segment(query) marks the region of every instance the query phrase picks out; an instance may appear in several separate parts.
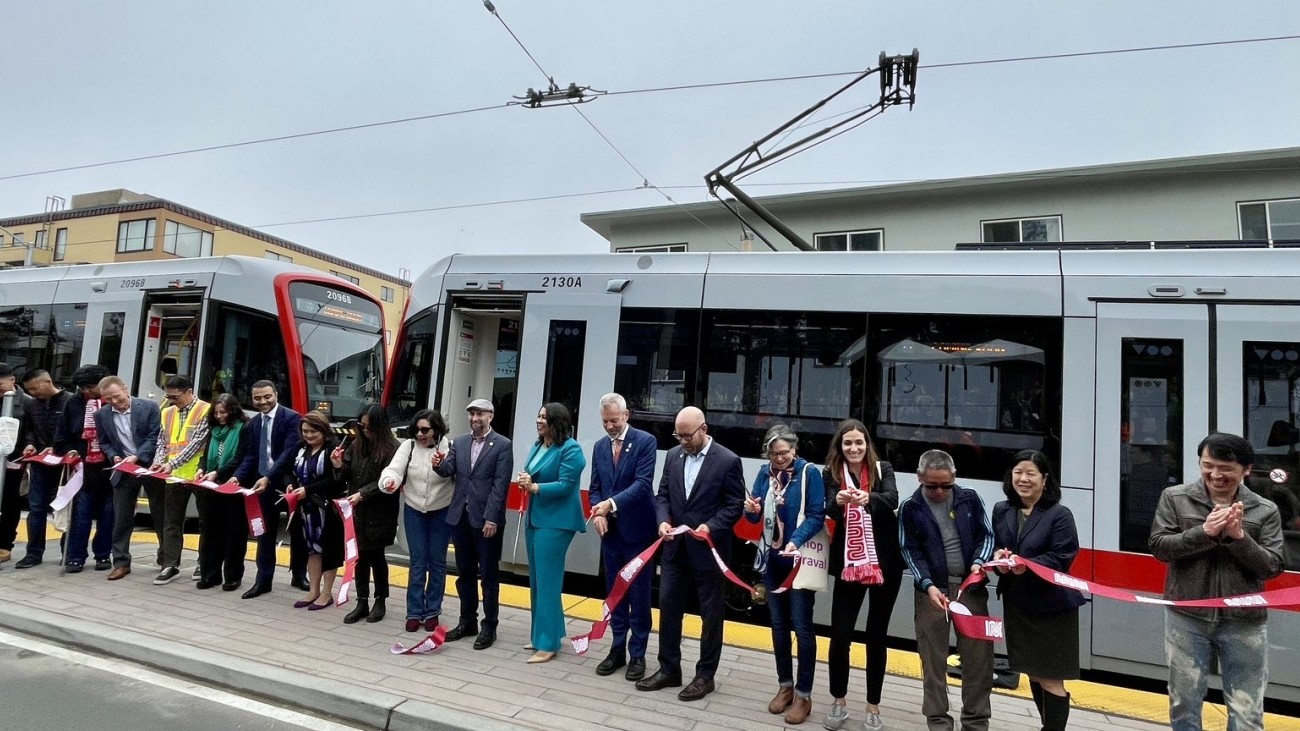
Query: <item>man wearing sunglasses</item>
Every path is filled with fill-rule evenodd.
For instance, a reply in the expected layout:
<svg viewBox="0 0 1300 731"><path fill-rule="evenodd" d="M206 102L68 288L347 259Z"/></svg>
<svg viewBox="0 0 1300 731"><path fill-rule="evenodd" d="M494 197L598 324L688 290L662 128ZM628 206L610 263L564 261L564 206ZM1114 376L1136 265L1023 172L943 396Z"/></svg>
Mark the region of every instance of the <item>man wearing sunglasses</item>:
<svg viewBox="0 0 1300 731"><path fill-rule="evenodd" d="M967 574L977 572L992 555L994 542L991 524L982 499L974 490L957 486L953 457L940 449L923 452L918 463L918 489L899 506L900 542L904 558L915 580L914 613L917 643L923 671L923 712L932 731L950 731L955 727L949 711L945 661L950 647L950 625L946 611ZM991 714L990 695L993 678L993 644L957 635L957 646L962 668L962 698L961 729L972 731L987 731ZM988 592L984 585L975 585L962 593L959 601L977 615L987 615Z"/></svg>

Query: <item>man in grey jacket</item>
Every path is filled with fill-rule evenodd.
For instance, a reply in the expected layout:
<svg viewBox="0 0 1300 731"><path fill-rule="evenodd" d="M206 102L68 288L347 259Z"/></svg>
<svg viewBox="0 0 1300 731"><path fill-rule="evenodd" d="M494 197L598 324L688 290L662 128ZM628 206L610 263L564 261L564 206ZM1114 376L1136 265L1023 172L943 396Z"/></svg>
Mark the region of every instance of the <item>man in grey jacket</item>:
<svg viewBox="0 0 1300 731"><path fill-rule="evenodd" d="M1282 573L1284 545L1279 512L1275 504L1251 492L1244 483L1255 457L1250 443L1237 435L1214 433L1205 438L1198 447L1201 478L1197 483L1170 487L1160 497L1148 545L1155 557L1169 564L1163 597L1174 600L1218 598L1263 591L1265 581ZM1260 606L1216 609L1174 608L1168 609L1165 643L1169 667L1170 721L1172 731L1199 731L1208 676L1218 656L1230 726L1241 731L1263 728L1263 704L1267 680L1267 609Z"/></svg>

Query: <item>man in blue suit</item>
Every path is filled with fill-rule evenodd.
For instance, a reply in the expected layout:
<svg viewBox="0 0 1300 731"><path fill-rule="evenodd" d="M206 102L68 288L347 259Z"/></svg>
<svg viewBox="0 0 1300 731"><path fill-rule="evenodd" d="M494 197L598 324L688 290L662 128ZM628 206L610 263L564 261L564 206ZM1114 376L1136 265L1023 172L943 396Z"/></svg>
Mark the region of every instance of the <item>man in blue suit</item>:
<svg viewBox="0 0 1300 731"><path fill-rule="evenodd" d="M290 469L301 444L301 415L289 408L278 405L277 387L270 381L261 380L254 383L251 390L254 407L260 414L251 419L248 426L250 447L233 476L240 483L258 493L266 530L258 539L256 554L257 575L253 586L241 596L245 600L270 592L276 564L276 551L279 528L280 502L284 488L284 477ZM293 587L306 591L306 546L297 531L291 531L290 567Z"/></svg>
<svg viewBox="0 0 1300 731"><path fill-rule="evenodd" d="M721 659L724 614L723 593L725 578L704 542L689 536L670 536L676 526L685 526L710 536L723 560L729 558L734 523L741 517L747 492L740 458L710 437L704 413L698 407L685 407L676 415L674 436L680 444L667 453L655 503L660 535L667 540L661 556L659 671L637 682L637 690L650 691L682 685L680 644L686 592L693 583L699 600L702 623L699 658L694 679L677 695L681 701L701 700L715 689L713 680Z"/></svg>
<svg viewBox="0 0 1300 731"><path fill-rule="evenodd" d="M105 404L93 416L100 448L113 465L124 463L145 466L152 464L161 426L160 407L154 402L130 396L125 382L117 376L107 376L99 382L100 395ZM119 580L131 573L130 542L140 488L140 478L115 471L112 474L114 519L113 532L113 568L106 578L111 581ZM87 469L101 469L100 465L87 465ZM163 516L154 516L155 521Z"/></svg>
<svg viewBox="0 0 1300 731"><path fill-rule="evenodd" d="M629 413L625 399L618 393L609 393L600 399L602 425L609 436L599 439L593 447L589 497L591 502L594 528L602 538L601 547L608 596L621 569L650 545L658 535L653 483L657 445L655 436L628 425ZM596 668L597 675L608 676L626 664L625 679L636 682L645 676L645 657L651 626L651 582L654 568L650 566L645 568L629 588L624 600L611 614L613 641L609 654Z"/></svg>
<svg viewBox="0 0 1300 731"><path fill-rule="evenodd" d="M460 618L457 626L448 632L445 639L449 642L477 635L474 645L475 650L486 649L494 643L499 619L499 567L503 543L506 495L513 475L512 441L490 429L495 407L486 399L474 399L467 407L472 432L454 439L448 454L442 458L435 452L433 467L444 477L455 476L454 492L447 514L447 522L452 528L457 568L456 590L460 601ZM478 621L478 580L482 583L484 617L480 631Z"/></svg>

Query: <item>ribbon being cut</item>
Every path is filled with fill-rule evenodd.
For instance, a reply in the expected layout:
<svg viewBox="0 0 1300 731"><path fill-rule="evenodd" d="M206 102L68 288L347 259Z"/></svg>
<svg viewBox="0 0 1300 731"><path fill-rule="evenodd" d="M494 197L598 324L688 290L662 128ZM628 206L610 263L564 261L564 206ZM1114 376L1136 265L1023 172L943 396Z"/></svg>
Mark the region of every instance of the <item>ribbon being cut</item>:
<svg viewBox="0 0 1300 731"><path fill-rule="evenodd" d="M257 493L249 489L241 487L237 482L216 483L211 481L199 480L189 481L188 484L209 490L215 493L225 495L243 495L244 499L246 519L248 523L249 534L253 537L261 537L265 532L265 523Z"/></svg>
<svg viewBox="0 0 1300 731"><path fill-rule="evenodd" d="M1081 592L1132 603L1193 608L1230 608L1255 607L1300 608L1300 586L1249 594L1197 600L1170 600L1142 595L1126 590L1099 584L1048 568L1030 560L1014 556L1009 558L989 561L982 566L985 572L1000 568L1009 569L1022 566L1049 583ZM960 602L960 592L957 599L949 605L955 629L965 636L986 641L1000 641L1004 639L1003 621L999 618L974 615ZM986 580L982 574L971 574L961 585L962 590Z"/></svg>
<svg viewBox="0 0 1300 731"><path fill-rule="evenodd" d="M592 625L588 632L570 638L571 646L577 654L582 655L589 651L591 641L603 638L611 621L612 611L622 603L631 585L642 571L653 564L652 560L667 538L661 537L645 550L626 564L618 573L609 595L602 603L602 618ZM701 533L685 526L678 526L669 533L669 537L686 534L707 544L718 567L725 577L751 595L755 589L733 572L718 552L709 533ZM799 572L800 562L796 560L793 568L781 585L771 593L781 593L789 590ZM797 551L790 555L800 556Z"/></svg>

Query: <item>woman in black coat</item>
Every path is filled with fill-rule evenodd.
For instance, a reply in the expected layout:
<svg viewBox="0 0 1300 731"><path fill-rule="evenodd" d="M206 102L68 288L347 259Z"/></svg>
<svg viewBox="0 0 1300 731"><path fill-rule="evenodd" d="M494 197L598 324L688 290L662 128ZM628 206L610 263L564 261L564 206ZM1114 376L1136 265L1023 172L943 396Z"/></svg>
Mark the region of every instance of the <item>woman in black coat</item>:
<svg viewBox="0 0 1300 731"><path fill-rule="evenodd" d="M326 416L316 410L303 415L300 427L303 444L294 461L287 486L298 502L295 520L308 548L307 568L310 587L308 597L294 604L295 608L323 609L333 605L332 590L337 571L343 562L343 532L341 518L331 501L342 496L343 486L337 479L329 458L334 448L332 429Z"/></svg>
<svg viewBox="0 0 1300 731"><path fill-rule="evenodd" d="M398 492L386 493L379 489L378 481L382 471L392 459L398 447L398 442L391 431L385 410L380 405L371 405L364 409L359 419L360 433L345 451L341 446L331 454L331 461L350 501L355 508L353 517L358 549L355 578L357 605L343 620L350 625L364 619L369 623L380 622L386 615L385 602L389 595L389 578L385 550L395 542L401 498ZM369 581L373 572L375 588L373 609L369 602Z"/></svg>
<svg viewBox="0 0 1300 731"><path fill-rule="evenodd" d="M1069 714L1069 697L1063 680L1079 678L1078 608L1086 601L1079 592L1050 584L1021 566L999 578L998 592L1004 601L1006 642L1010 667L1029 676L1031 691L1045 731L1065 729ZM1063 573L1068 572L1080 548L1073 513L1060 503L1062 492L1045 455L1032 449L1016 454L1002 486L1007 500L995 504L992 520L996 546L995 559L1018 556Z"/></svg>
<svg viewBox="0 0 1300 731"><path fill-rule="evenodd" d="M863 601L870 596L866 627L866 728L878 728L881 701L887 657L887 633L891 615L900 589L904 564L901 552L896 511L899 501L894 472L889 462L880 461L865 425L858 420L850 419L841 423L833 439L823 473L826 518L837 522L829 552L829 572L835 579L832 600L829 662L830 690L834 700L823 724L828 729L839 728L848 718L846 703L851 643ZM845 506L851 503L863 505L870 516L875 549L884 582L870 585L841 579L845 561Z"/></svg>

